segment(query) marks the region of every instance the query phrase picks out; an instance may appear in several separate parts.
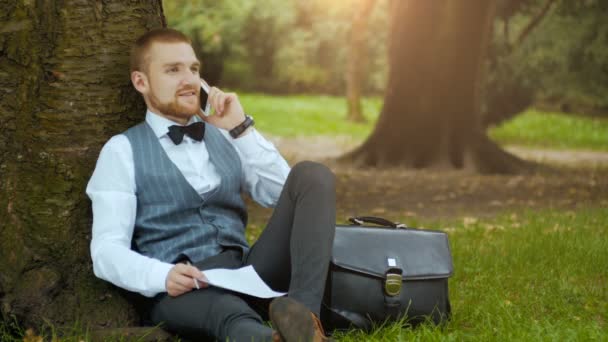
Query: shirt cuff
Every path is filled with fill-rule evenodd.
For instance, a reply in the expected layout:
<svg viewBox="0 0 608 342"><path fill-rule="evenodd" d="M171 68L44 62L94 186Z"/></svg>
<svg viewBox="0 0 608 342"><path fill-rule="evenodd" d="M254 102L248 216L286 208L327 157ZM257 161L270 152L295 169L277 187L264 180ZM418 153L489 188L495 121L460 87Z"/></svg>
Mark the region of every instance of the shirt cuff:
<svg viewBox="0 0 608 342"><path fill-rule="evenodd" d="M245 156L255 156L262 152L272 151L275 149L273 145L261 136L255 128L252 128L250 132L236 139L232 139L233 145Z"/></svg>
<svg viewBox="0 0 608 342"><path fill-rule="evenodd" d="M150 273L150 277L149 281L150 287L146 294L150 297L162 292L167 292L166 285L166 280L168 275L170 271L174 265L169 263L159 262L153 266Z"/></svg>

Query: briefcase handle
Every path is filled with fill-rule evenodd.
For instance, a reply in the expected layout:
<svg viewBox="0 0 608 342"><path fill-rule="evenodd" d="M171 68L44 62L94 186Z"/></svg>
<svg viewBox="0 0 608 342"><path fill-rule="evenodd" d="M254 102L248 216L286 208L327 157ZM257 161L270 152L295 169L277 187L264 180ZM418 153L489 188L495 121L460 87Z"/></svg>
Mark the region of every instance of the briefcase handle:
<svg viewBox="0 0 608 342"><path fill-rule="evenodd" d="M358 216L356 217L350 217L349 220L352 224L359 226L365 223L369 223L379 225L385 227L389 227L399 229L404 229L409 228L405 224L397 222L393 222L389 220L383 218L371 216Z"/></svg>

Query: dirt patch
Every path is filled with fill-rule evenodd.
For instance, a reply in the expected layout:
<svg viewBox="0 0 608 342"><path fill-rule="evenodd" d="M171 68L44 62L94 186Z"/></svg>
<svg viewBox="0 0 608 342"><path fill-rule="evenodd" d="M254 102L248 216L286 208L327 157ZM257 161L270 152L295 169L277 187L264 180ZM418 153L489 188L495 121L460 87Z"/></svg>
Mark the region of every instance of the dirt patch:
<svg viewBox="0 0 608 342"><path fill-rule="evenodd" d="M584 151L559 151L508 147L509 151L525 159L553 165L555 171L529 175L480 175L457 171L444 172L395 168L391 169L358 169L334 163L332 159L356 146L358 142L346 137L335 138L315 137L290 139L270 138L291 164L301 160L312 160L324 162L337 174L337 219L341 222L354 215L376 215L394 219L401 218L426 221L470 217L489 217L500 213L528 209L548 209L571 210L582 207L608 207L608 153ZM258 222L265 222L272 211L252 207L252 218Z"/></svg>
<svg viewBox="0 0 608 342"><path fill-rule="evenodd" d="M335 169L338 179L338 212L343 215L357 214L358 215L369 214L392 217L409 217L426 220L448 219L458 217L485 217L512 210L550 208L557 208L567 210L585 206L601 205L608 206L608 179L606 172L600 173L593 171L564 171L558 173L514 176L498 175L477 175L458 172L442 172L391 170L355 170Z"/></svg>
<svg viewBox="0 0 608 342"><path fill-rule="evenodd" d="M323 136L314 136L312 137L303 137L291 138L271 137L269 138L287 159L291 161L309 160L320 161L333 159L357 147L363 141L346 136L331 137ZM564 167L577 168L582 166L589 168L608 167L608 152L580 150L556 150L536 148L532 148L521 146L507 146L506 150L515 155L523 159L556 166Z"/></svg>
<svg viewBox="0 0 608 342"><path fill-rule="evenodd" d="M284 157L291 162L306 160L320 161L335 158L341 155L359 145L361 141L348 136L326 137L328 136L314 136L310 137L283 138L279 137L268 137L281 152Z"/></svg>

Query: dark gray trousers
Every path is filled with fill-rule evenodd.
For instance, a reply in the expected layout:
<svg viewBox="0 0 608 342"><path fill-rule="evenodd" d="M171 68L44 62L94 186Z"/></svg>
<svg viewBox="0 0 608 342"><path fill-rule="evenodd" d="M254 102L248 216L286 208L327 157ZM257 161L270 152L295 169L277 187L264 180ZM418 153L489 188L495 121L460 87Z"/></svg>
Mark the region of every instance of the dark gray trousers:
<svg viewBox="0 0 608 342"><path fill-rule="evenodd" d="M216 256L207 259L195 265L202 270L220 267L225 268L235 268L252 264L260 276L275 291L288 292L288 296L304 304L314 313L319 315L328 269L335 228L335 177L327 167L313 162L301 162L292 168L268 225L246 256L240 250L228 249ZM165 328L181 335L199 340L207 336L222 341L237 341L270 340L272 331L268 326L264 325L262 317L266 317L269 302L217 288L211 287L192 291L178 297L162 296L155 301L151 311L151 319L156 324L162 323Z"/></svg>

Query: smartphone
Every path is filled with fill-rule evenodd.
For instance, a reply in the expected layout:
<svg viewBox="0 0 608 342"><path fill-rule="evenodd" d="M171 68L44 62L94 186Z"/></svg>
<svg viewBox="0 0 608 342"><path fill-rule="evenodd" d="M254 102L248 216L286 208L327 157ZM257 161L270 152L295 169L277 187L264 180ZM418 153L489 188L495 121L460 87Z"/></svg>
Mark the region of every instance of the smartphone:
<svg viewBox="0 0 608 342"><path fill-rule="evenodd" d="M202 80L201 80L200 101L201 111L203 115L207 116L211 115L212 108L208 100L208 97L210 89L208 85Z"/></svg>

